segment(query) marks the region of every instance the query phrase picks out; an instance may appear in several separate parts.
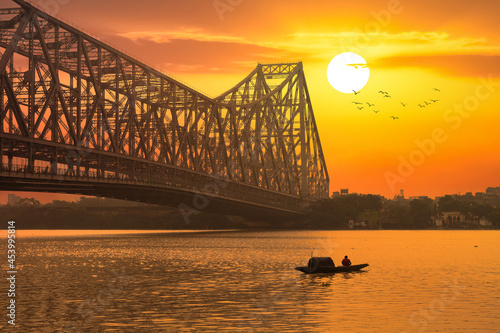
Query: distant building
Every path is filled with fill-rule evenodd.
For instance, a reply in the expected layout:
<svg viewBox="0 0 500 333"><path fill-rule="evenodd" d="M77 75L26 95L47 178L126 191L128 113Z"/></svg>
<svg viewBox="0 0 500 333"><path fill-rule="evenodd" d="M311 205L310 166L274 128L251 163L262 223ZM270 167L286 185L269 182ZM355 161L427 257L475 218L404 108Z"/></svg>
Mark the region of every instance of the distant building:
<svg viewBox="0 0 500 333"><path fill-rule="evenodd" d="M365 221L361 221L349 220L348 223L350 229L359 228L366 228L368 226L366 222Z"/></svg>
<svg viewBox="0 0 500 333"><path fill-rule="evenodd" d="M427 196L411 196L410 195L409 200L424 200L431 199Z"/></svg>
<svg viewBox="0 0 500 333"><path fill-rule="evenodd" d="M341 196L348 195L349 193L349 189L341 189L340 194Z"/></svg>
<svg viewBox="0 0 500 333"><path fill-rule="evenodd" d="M398 200L400 201L405 199L404 194L404 189L401 189L399 194L397 194L394 196L394 200Z"/></svg>
<svg viewBox="0 0 500 333"><path fill-rule="evenodd" d="M490 195L499 196L500 196L500 187L488 187L486 190L486 194Z"/></svg>
<svg viewBox="0 0 500 333"><path fill-rule="evenodd" d="M500 187L488 187L485 192L477 192L473 194L472 192L468 192L464 194L460 195L460 194L451 195L454 199L467 201L490 205L495 206L500 206ZM440 198L436 197L436 198L437 201Z"/></svg>
<svg viewBox="0 0 500 333"><path fill-rule="evenodd" d="M452 228L460 226L464 223L466 219L465 215L460 212L456 211L450 211L446 212L443 212L435 218L435 225L438 227L445 227Z"/></svg>
<svg viewBox="0 0 500 333"><path fill-rule="evenodd" d="M358 217L358 221L363 222L364 222L366 227L373 229L377 229L381 227L381 217L379 211L373 210L364 210L364 211L360 213Z"/></svg>
<svg viewBox="0 0 500 333"><path fill-rule="evenodd" d="M335 198L340 196L340 192L338 191L336 191L332 193L332 197Z"/></svg>
<svg viewBox="0 0 500 333"><path fill-rule="evenodd" d="M380 198L382 202L386 200L387 200L383 195L377 194L371 194L372 196Z"/></svg>
<svg viewBox="0 0 500 333"><path fill-rule="evenodd" d="M482 192L476 192L475 195L476 198L481 199L485 198L486 197L486 193Z"/></svg>
<svg viewBox="0 0 500 333"><path fill-rule="evenodd" d="M480 218L479 221L479 225L485 227L492 227L493 225L493 223L485 218Z"/></svg>
<svg viewBox="0 0 500 333"><path fill-rule="evenodd" d="M17 204L21 199L22 198L14 194L8 194L8 205L13 206Z"/></svg>

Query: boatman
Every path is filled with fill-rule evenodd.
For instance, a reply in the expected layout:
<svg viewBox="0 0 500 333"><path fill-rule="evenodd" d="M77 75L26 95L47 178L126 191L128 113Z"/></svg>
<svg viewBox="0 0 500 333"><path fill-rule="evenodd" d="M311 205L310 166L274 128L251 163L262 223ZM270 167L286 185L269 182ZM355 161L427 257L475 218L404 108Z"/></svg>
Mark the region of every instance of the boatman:
<svg viewBox="0 0 500 333"><path fill-rule="evenodd" d="M351 264L350 258L349 260L347 254L344 259L342 261L342 265L345 266L350 266Z"/></svg>

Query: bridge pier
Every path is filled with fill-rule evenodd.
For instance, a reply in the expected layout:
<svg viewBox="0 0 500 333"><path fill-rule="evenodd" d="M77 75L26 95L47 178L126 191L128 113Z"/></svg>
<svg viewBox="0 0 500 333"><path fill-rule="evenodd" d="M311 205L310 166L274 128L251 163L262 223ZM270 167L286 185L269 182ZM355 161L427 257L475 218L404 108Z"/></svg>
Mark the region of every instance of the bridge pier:
<svg viewBox="0 0 500 333"><path fill-rule="evenodd" d="M30 141L30 143L28 143L28 160L27 171L30 172L34 172L34 168L33 151L33 145Z"/></svg>
<svg viewBox="0 0 500 333"><path fill-rule="evenodd" d="M3 144L3 140L4 139L0 138L0 170L4 171L3 170L3 162L4 152L3 148L4 148ZM2 103L1 100L0 103Z"/></svg>
<svg viewBox="0 0 500 333"><path fill-rule="evenodd" d="M58 168L57 167L57 148L53 147L55 148L52 148L53 154L52 152L52 157L50 160L50 165L51 173L55 175L57 175Z"/></svg>
<svg viewBox="0 0 500 333"><path fill-rule="evenodd" d="M81 167L82 159L81 161L81 156L77 151L76 162L76 176L79 177L81 176Z"/></svg>
<svg viewBox="0 0 500 333"><path fill-rule="evenodd" d="M13 159L13 156L12 151L9 151L8 156L8 170L11 171L13 170L12 164L14 163L12 163Z"/></svg>
<svg viewBox="0 0 500 333"><path fill-rule="evenodd" d="M97 160L98 160L96 174L98 178L101 178L103 176L102 159L101 155L98 155Z"/></svg>
<svg viewBox="0 0 500 333"><path fill-rule="evenodd" d="M119 167L119 162L118 158L115 157L115 179L118 179L119 177L120 168Z"/></svg>

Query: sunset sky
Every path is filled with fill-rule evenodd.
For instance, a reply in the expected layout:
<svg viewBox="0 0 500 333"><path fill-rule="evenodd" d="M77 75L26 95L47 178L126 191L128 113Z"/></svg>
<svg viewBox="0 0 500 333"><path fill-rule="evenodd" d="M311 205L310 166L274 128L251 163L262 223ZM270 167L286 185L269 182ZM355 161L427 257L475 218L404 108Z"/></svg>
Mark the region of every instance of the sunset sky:
<svg viewBox="0 0 500 333"><path fill-rule="evenodd" d="M381 194L390 198L404 188L406 196L419 195L439 196L446 194L484 191L487 186L500 186L500 111L500 34L500 1L372 0L283 1L245 0L134 1L124 0L53 0L53 10L58 16L143 61L213 97L233 86L242 79L259 63L293 62L302 60L331 181L330 191L349 188L350 192ZM332 88L327 79L326 71L331 58L343 52L355 52L365 59L370 70L370 79L359 95L341 93ZM17 6L8 0L0 0L3 8ZM358 110L353 101L365 103L363 110ZM380 90L388 92L393 98L383 98ZM419 105L425 101L431 104L422 109ZM376 105L369 108L366 101ZM51 1L32 1L36 4Z"/></svg>

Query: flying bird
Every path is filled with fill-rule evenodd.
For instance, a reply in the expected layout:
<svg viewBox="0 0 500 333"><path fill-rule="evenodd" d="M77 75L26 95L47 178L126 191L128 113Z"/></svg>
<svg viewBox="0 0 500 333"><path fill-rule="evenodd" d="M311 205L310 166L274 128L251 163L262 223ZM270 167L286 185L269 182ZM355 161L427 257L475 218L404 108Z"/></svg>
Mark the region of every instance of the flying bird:
<svg viewBox="0 0 500 333"><path fill-rule="evenodd" d="M440 92L440 90L436 88L433 88L434 90Z"/></svg>
<svg viewBox="0 0 500 333"><path fill-rule="evenodd" d="M370 107L374 106L374 104L371 104L368 102L365 103Z"/></svg>
<svg viewBox="0 0 500 333"><path fill-rule="evenodd" d="M417 105L421 108L422 108L426 107L420 104Z"/></svg>
<svg viewBox="0 0 500 333"><path fill-rule="evenodd" d="M392 116L390 117L394 120L399 119L398 117Z"/></svg>
<svg viewBox="0 0 500 333"><path fill-rule="evenodd" d="M363 103L357 102L352 101L354 102L351 103L357 104L361 104Z"/></svg>
<svg viewBox="0 0 500 333"><path fill-rule="evenodd" d="M405 105L402 101L401 103L403 106L404 108L406 105L406 103Z"/></svg>
<svg viewBox="0 0 500 333"><path fill-rule="evenodd" d="M391 98L391 96L389 95L385 95L382 97L387 97Z"/></svg>
<svg viewBox="0 0 500 333"><path fill-rule="evenodd" d="M352 90L355 94L355 95L359 94L359 90L358 92L353 89Z"/></svg>
<svg viewBox="0 0 500 333"><path fill-rule="evenodd" d="M423 102L427 105L431 105L426 101Z"/></svg>
<svg viewBox="0 0 500 333"><path fill-rule="evenodd" d="M359 110L363 109L363 107L358 107Z"/></svg>
<svg viewBox="0 0 500 333"><path fill-rule="evenodd" d="M435 100L431 99L432 102L435 103L440 100Z"/></svg>
<svg viewBox="0 0 500 333"><path fill-rule="evenodd" d="M381 91L380 91L377 93L386 94L385 92Z"/></svg>
<svg viewBox="0 0 500 333"><path fill-rule="evenodd" d="M373 110L373 112L377 113L381 111L379 110Z"/></svg>

